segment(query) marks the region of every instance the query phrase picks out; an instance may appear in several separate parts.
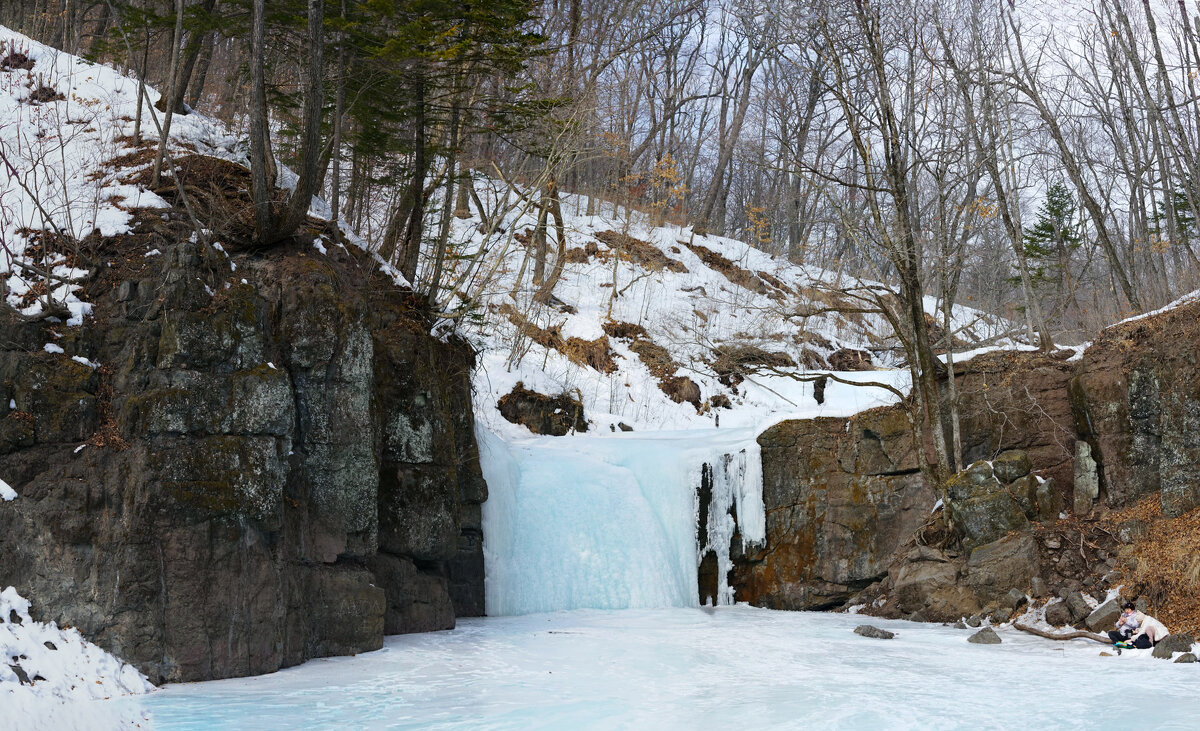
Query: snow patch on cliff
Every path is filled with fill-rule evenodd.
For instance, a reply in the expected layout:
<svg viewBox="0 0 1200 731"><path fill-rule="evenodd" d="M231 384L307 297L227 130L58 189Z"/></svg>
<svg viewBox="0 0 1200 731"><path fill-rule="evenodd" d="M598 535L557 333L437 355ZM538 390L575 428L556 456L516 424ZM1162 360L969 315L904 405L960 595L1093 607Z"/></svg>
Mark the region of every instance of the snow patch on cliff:
<svg viewBox="0 0 1200 731"><path fill-rule="evenodd" d="M60 628L54 623L34 622L29 613L30 602L19 595L13 586L0 591L0 729L43 729L61 731L138 727L147 720L138 709L92 702L119 696L145 693L155 688L135 668L83 639L78 630Z"/></svg>

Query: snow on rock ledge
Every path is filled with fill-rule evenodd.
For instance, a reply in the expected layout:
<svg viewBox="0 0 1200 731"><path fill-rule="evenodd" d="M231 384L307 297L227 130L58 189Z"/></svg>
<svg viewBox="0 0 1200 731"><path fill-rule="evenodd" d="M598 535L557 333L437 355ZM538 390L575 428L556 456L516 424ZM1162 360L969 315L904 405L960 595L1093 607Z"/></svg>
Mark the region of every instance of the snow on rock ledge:
<svg viewBox="0 0 1200 731"><path fill-rule="evenodd" d="M117 696L146 693L154 688L135 668L83 639L77 629L60 629L56 624L33 621L29 614L30 602L19 595L13 586L0 591L0 700L0 728L61 730L136 727L146 721L136 709L89 702Z"/></svg>

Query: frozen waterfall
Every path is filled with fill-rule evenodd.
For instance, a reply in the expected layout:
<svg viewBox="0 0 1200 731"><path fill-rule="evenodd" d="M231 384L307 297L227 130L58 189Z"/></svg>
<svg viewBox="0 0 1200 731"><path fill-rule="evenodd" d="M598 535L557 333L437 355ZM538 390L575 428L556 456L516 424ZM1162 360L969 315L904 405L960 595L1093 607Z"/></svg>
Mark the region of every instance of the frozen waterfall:
<svg viewBox="0 0 1200 731"><path fill-rule="evenodd" d="M562 437L527 437L507 442L481 425L477 429L489 497L483 508L487 615L511 615L581 608L616 609L698 605L697 571L702 547L716 550L720 575L718 603L732 603L733 593L726 576L730 567L729 540L735 530L733 509L744 545L763 542L765 535L761 459L754 428ZM706 463L711 471L712 499L706 524L707 546L698 546L699 486Z"/></svg>

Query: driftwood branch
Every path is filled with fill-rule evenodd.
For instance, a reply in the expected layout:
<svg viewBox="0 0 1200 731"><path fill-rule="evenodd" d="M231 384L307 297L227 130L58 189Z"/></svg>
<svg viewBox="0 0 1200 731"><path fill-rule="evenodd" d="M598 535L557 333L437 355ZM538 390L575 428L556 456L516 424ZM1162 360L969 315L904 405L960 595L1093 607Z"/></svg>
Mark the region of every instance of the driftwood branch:
<svg viewBox="0 0 1200 731"><path fill-rule="evenodd" d="M1054 640L1089 639L1107 645L1113 644L1108 637L1098 634L1086 631L1077 631L1065 633L1054 633L1041 630L1014 622L1013 625L1016 629L1041 637Z"/></svg>

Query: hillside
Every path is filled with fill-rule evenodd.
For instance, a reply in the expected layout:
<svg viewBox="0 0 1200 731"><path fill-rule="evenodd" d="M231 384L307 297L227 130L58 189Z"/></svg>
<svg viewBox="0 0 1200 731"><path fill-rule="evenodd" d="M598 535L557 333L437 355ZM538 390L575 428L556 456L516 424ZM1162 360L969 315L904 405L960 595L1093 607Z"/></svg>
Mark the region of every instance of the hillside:
<svg viewBox="0 0 1200 731"><path fill-rule="evenodd" d="M814 400L812 384L795 379L835 370L848 380L881 382L904 388L908 378L899 344L882 315L857 312L865 303L845 292L879 286L815 268L797 265L729 237L695 235L691 229L670 224L653 225L646 214L601 203L599 215L587 215L583 197L567 195L562 202L562 229L549 224L547 273L555 267L558 231L565 231L565 262L551 298L540 298L532 279L537 209L515 210L497 222L484 223L473 203L470 217L454 221L449 281L460 283L453 303L477 306L461 322L481 355L476 379L477 411L493 426L496 404L518 384L548 396L568 395L580 400L591 426L607 431L622 423L635 429L673 429L756 424L784 416L839 416L893 399L885 390L828 383L824 404ZM955 307L952 344L959 350L1001 339L1008 323L969 307ZM512 196L493 178L477 178L475 185L486 211L494 211ZM940 324L937 300L926 297L926 312Z"/></svg>

